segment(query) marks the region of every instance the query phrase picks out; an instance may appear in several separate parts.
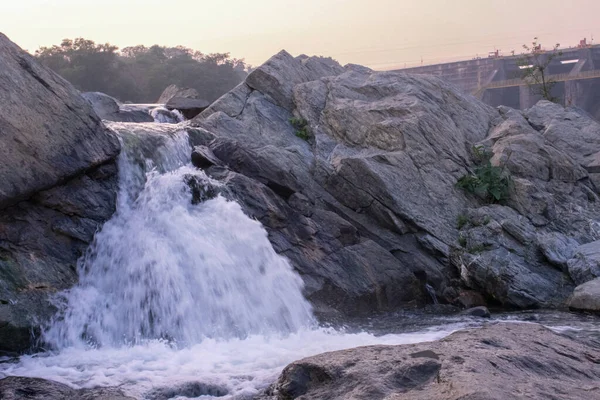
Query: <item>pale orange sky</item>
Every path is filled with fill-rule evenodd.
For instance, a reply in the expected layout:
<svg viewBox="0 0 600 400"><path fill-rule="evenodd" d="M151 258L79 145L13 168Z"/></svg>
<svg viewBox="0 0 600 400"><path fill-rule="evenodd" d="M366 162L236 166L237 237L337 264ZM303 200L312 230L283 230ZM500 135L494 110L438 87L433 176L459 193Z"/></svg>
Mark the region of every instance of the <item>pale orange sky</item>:
<svg viewBox="0 0 600 400"><path fill-rule="evenodd" d="M343 64L352 62L379 69L419 65L422 57L425 64L474 58L476 54L483 56L497 48L507 53L538 36L543 44L549 46L558 42L565 46L576 45L581 38L597 35L596 43L600 43L600 0L303 0L299 1L283 0L0 0L0 30L22 47L32 52L40 46L58 44L64 38L84 37L99 42L109 42L120 47L139 44L183 45L205 52L227 52L256 66L283 48L295 55L302 54L331 56Z"/></svg>

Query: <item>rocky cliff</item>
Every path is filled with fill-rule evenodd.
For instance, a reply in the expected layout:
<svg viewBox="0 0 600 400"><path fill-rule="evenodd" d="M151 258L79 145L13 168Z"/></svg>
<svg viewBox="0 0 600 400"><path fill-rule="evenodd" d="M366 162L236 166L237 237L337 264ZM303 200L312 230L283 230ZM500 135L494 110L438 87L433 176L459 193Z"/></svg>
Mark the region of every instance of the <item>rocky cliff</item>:
<svg viewBox="0 0 600 400"><path fill-rule="evenodd" d="M331 59L290 55L283 51L252 72L242 84L213 103L187 126L160 128L161 133L186 129L195 148L192 161L225 184L224 194L240 202L247 213L265 225L275 250L289 258L304 280L306 294L321 314L351 315L431 303L431 288L439 301L467 305L486 303L518 308L566 306L576 286L600 277L599 244L600 125L581 111L543 102L523 112L502 107L493 109L436 78L375 71L356 65L341 66ZM30 345L31 331L52 314L51 294L71 286L76 280L76 261L115 208L119 144L113 133L104 127L87 102L66 82L41 66L2 35L0 39L0 142L0 151L5 161L0 167L0 334L1 350L21 351ZM457 187L457 182L477 169L477 145L492 153L491 163L511 177L510 194L497 203Z"/></svg>
<svg viewBox="0 0 600 400"><path fill-rule="evenodd" d="M45 321L55 312L50 300L53 293L71 287L77 278L76 262L93 238L95 231L114 213L116 198L117 170L115 159L120 150L120 145L115 135L103 125L90 106L71 85L48 69L41 66L29 55L0 34L0 166L0 351L21 351L30 347L32 337L41 322Z"/></svg>
<svg viewBox="0 0 600 400"><path fill-rule="evenodd" d="M306 282L306 293L320 311L369 312L431 301L424 289L428 283L442 301L456 302L472 291L482 293L489 303L518 308L564 306L576 285L598 276L598 270L580 246L598 248L599 230L597 159L600 149L600 125L581 111L543 102L524 113L506 108L493 109L436 78L377 71L354 65L342 67L330 59L290 55L282 51L249 75L245 81L194 119L189 130L197 161L206 158L214 160L198 164L223 181L250 214L265 224L275 249L289 258ZM510 175L510 194L504 201L494 203L456 187L457 180L475 170L474 146L481 146L492 154L491 163Z"/></svg>

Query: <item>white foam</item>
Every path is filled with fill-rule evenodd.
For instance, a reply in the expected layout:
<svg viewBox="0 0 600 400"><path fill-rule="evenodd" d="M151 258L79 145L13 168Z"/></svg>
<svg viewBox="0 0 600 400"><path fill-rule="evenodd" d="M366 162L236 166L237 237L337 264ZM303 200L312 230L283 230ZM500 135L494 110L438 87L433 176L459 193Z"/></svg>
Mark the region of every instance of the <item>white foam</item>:
<svg viewBox="0 0 600 400"><path fill-rule="evenodd" d="M97 235L88 253L79 266L79 285L61 294L62 308L44 334L44 339L56 352L32 356L24 356L15 364L1 364L2 374L47 378L76 387L119 386L138 398L154 388L171 387L190 381L226 387L230 395L252 394L271 383L286 364L298 359L323 352L364 345L411 343L439 339L457 328L452 326L415 333L377 337L367 333L347 334L316 328L310 305L302 295L302 281L286 259L275 253L261 224L247 217L238 204L219 197L194 206L186 179L192 175L205 186L216 185L203 172L182 164L189 159L191 150L184 133L166 132L158 142L154 139L164 129L139 125L127 132L140 140L122 141L133 147L148 139L161 144L159 149L126 149L120 160L120 192L116 214ZM151 170L130 161L127 154L137 159L144 150L152 155ZM114 130L127 130L129 125L113 125Z"/></svg>
<svg viewBox="0 0 600 400"><path fill-rule="evenodd" d="M221 340L207 339L193 346L177 349L164 342L154 340L144 344L128 347L92 349L66 348L56 355L42 356L23 356L18 364L6 365L3 374L37 377L58 381L74 387L119 386L130 395L141 398L154 388L173 387L186 382L198 382L214 384L227 388L229 395L254 394L272 383L285 365L296 360L320 353L359 346L379 344L395 345L437 340L460 328L459 324L436 329L432 328L421 332L376 337L368 333L346 334L324 329L304 330L288 335L266 337L258 334L242 339Z"/></svg>

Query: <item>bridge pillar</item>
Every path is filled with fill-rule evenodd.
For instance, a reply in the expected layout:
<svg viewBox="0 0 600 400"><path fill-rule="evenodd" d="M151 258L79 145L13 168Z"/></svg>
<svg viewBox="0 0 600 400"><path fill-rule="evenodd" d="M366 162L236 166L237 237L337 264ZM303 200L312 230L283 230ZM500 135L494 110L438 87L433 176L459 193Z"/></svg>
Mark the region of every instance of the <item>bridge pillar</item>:
<svg viewBox="0 0 600 400"><path fill-rule="evenodd" d="M529 86L525 85L521 85L520 87L519 85L519 108L522 110L532 107L535 104L534 97L538 97L531 92L531 88Z"/></svg>
<svg viewBox="0 0 600 400"><path fill-rule="evenodd" d="M583 107L586 102L584 91L584 86L581 81L573 80L563 82L565 86L564 103L567 106L576 106Z"/></svg>

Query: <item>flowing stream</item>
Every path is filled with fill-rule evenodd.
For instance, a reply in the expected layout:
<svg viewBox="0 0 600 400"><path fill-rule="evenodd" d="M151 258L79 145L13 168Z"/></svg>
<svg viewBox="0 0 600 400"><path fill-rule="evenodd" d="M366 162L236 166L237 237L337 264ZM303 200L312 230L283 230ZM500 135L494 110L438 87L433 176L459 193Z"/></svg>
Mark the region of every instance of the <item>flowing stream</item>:
<svg viewBox="0 0 600 400"><path fill-rule="evenodd" d="M364 332L352 333L319 327L302 292L303 284L286 259L275 253L262 226L245 215L239 205L220 196L193 206L187 181L191 175L207 187L218 185L200 171L187 164L191 152L186 133L169 134L166 129L148 125L113 124L113 129L119 133L124 147L120 160L120 188L117 211L98 234L79 266L80 284L56 297L60 310L43 335L50 352L22 357L16 362L0 364L0 374L40 377L65 383L74 387L119 386L128 394L141 398L151 398L163 388L171 388L178 398L243 398L255 394L273 381L285 365L295 360L322 352L372 344L399 344L435 340L463 327L464 323L449 323L437 328L423 328L417 332L376 335ZM195 391L185 390L192 383L199 383Z"/></svg>

